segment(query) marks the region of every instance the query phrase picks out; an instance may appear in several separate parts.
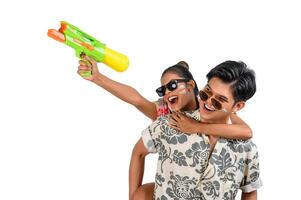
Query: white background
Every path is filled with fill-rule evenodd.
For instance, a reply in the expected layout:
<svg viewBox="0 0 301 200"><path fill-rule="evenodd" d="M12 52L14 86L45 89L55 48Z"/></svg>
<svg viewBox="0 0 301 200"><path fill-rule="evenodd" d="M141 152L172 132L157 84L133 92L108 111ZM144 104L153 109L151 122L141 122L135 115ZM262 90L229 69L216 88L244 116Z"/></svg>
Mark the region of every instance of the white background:
<svg viewBox="0 0 301 200"><path fill-rule="evenodd" d="M140 136L140 132L151 122L135 109L119 100L100 88L77 75L77 59L72 49L47 37L47 29L58 28L60 20L65 20L73 24L107 44L111 48L126 54L130 59L131 64L126 72L118 73L103 65L99 65L100 71L112 78L135 87L142 95L151 100L157 99L154 89L160 85L160 77L163 70L181 60L187 61L200 87L206 82L205 75L212 67L226 60L241 60L248 64L257 74L257 92L240 115L253 129L255 142L259 148L261 165L261 175L264 185L258 192L259 199L298 199L300 174L300 131L297 127L300 110L300 54L301 40L300 21L301 17L300 8L296 1L231 1L165 1L161 0L143 1L60 1L56 0L44 1L2 1L0 9L1 42L0 113L0 200L7 200L32 199L30 200L128 199L128 168L132 147ZM146 162L145 182L154 181L157 157L152 155Z"/></svg>

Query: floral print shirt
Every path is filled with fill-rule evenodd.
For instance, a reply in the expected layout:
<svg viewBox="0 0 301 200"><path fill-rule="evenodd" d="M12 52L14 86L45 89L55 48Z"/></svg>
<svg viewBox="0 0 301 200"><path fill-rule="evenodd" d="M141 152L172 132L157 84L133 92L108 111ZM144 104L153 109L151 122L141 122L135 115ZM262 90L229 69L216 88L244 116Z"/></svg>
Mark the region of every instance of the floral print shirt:
<svg viewBox="0 0 301 200"><path fill-rule="evenodd" d="M245 141L225 139L222 138L218 140L210 157L210 149L209 138L203 134L194 134L188 135L178 131L168 126L168 121L167 116L161 116L142 132L142 138L145 146L150 153L159 153L155 183L154 200L207 200L212 199L219 200L234 200L239 188L244 192L250 192L259 188L262 184L259 175L259 169L258 154L256 146L251 140ZM200 119L199 112L198 110L185 113L186 115L198 120Z"/></svg>
<svg viewBox="0 0 301 200"><path fill-rule="evenodd" d="M211 156L210 156L208 165L198 185L201 192L201 196L200 199L229 200L234 200L236 196L238 189L241 189L245 193L251 192L256 190L262 186L262 183L259 174L260 174L259 167L258 153L256 145L250 140L246 141L229 139L220 138L217 142L215 146ZM206 143L209 141L207 136Z"/></svg>
<svg viewBox="0 0 301 200"><path fill-rule="evenodd" d="M152 153L158 153L159 155L157 166L157 171L155 181L154 199L167 199L197 199L201 194L197 186L208 164L209 151L207 151L210 145L205 143L203 137L196 134L188 135L171 128L168 125L168 120L166 116L161 116L142 132L142 137L145 147ZM199 112L197 111L186 112L187 115L196 119L199 120Z"/></svg>

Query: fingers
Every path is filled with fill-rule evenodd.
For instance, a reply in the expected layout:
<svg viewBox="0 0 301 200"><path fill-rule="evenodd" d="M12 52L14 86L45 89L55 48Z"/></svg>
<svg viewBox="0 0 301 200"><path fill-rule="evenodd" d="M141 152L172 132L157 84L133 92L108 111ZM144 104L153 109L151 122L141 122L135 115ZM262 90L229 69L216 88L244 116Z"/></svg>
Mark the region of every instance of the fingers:
<svg viewBox="0 0 301 200"><path fill-rule="evenodd" d="M96 66L97 64L95 60L91 58L86 55L84 55L83 58L84 60L88 61L91 65Z"/></svg>
<svg viewBox="0 0 301 200"><path fill-rule="evenodd" d="M90 67L86 65L79 65L78 67L78 71L79 70L91 71L91 67Z"/></svg>
<svg viewBox="0 0 301 200"><path fill-rule="evenodd" d="M99 73L97 63L94 59L85 55L82 56L82 61L87 63L86 65L90 66L91 68L91 70L89 70L93 73L91 74L97 74ZM82 63L81 61L80 64Z"/></svg>
<svg viewBox="0 0 301 200"><path fill-rule="evenodd" d="M181 120L178 114L179 113L174 112L170 115L169 120L169 126L174 129L178 131L181 131Z"/></svg>
<svg viewBox="0 0 301 200"><path fill-rule="evenodd" d="M171 123L175 125L179 125L179 123L184 119L182 118L186 116L179 112L172 112L171 116L170 114L169 120Z"/></svg>
<svg viewBox="0 0 301 200"><path fill-rule="evenodd" d="M182 118L188 117L182 113L178 111L177 110L176 114L179 119L184 119Z"/></svg>
<svg viewBox="0 0 301 200"><path fill-rule="evenodd" d="M170 127L176 130L180 131L180 128L175 125L171 124L169 124Z"/></svg>
<svg viewBox="0 0 301 200"><path fill-rule="evenodd" d="M180 118L177 112L172 112L171 116L175 121L179 121L180 119Z"/></svg>
<svg viewBox="0 0 301 200"><path fill-rule="evenodd" d="M77 73L82 76L82 74L84 74L91 71L91 67L90 67L86 65L79 65L78 68Z"/></svg>
<svg viewBox="0 0 301 200"><path fill-rule="evenodd" d="M79 64L82 66L86 66L91 67L91 63L86 60L82 59L83 60L79 60Z"/></svg>
<svg viewBox="0 0 301 200"><path fill-rule="evenodd" d="M174 118L170 117L169 120L169 124L175 125L176 127L177 123L177 122Z"/></svg>
<svg viewBox="0 0 301 200"><path fill-rule="evenodd" d="M77 73L83 78L87 80L88 80L92 81L92 77L90 75L90 71L82 70L78 70Z"/></svg>
<svg viewBox="0 0 301 200"><path fill-rule="evenodd" d="M91 63L83 58L82 60L79 60L79 64L81 65L78 66L78 70L77 72L80 76L85 77L82 75L86 74L87 74L87 73L92 71L92 67Z"/></svg>
<svg viewBox="0 0 301 200"><path fill-rule="evenodd" d="M88 73L90 74L91 72L91 67L90 67L86 65L79 65L78 68L77 73L85 79L88 80L93 80L89 77L85 75Z"/></svg>

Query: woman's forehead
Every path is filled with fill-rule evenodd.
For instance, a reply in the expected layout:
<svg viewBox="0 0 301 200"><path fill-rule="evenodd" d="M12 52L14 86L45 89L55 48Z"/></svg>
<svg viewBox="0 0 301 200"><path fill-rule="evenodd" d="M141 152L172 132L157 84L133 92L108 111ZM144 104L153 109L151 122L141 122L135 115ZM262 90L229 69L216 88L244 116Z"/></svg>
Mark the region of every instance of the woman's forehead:
<svg viewBox="0 0 301 200"><path fill-rule="evenodd" d="M176 79L181 79L182 77L175 73L169 72L165 74L164 74L161 79L161 84L164 85L171 81L171 80Z"/></svg>

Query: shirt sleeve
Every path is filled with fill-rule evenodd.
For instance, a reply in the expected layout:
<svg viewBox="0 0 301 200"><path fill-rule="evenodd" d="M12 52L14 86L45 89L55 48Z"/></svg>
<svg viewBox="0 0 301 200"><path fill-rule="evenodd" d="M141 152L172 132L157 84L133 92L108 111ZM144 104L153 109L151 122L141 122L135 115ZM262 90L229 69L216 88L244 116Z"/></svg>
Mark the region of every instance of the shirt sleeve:
<svg viewBox="0 0 301 200"><path fill-rule="evenodd" d="M161 130L160 128L161 120L159 117L157 120L152 123L152 124L142 131L142 138L144 145L148 151L148 152L153 153L157 153L158 151L159 145L161 140L160 139Z"/></svg>
<svg viewBox="0 0 301 200"><path fill-rule="evenodd" d="M258 189L262 186L262 182L260 177L259 162L258 155L258 151L256 145L250 141L251 143L252 149L248 154L247 158L245 161L244 177L240 187L243 193L248 193L254 191Z"/></svg>
<svg viewBox="0 0 301 200"><path fill-rule="evenodd" d="M166 104L165 102L164 104L163 98L162 98L158 99L159 100L153 102L156 106L157 113L157 117L163 116L169 114L170 111L169 110L167 105Z"/></svg>

